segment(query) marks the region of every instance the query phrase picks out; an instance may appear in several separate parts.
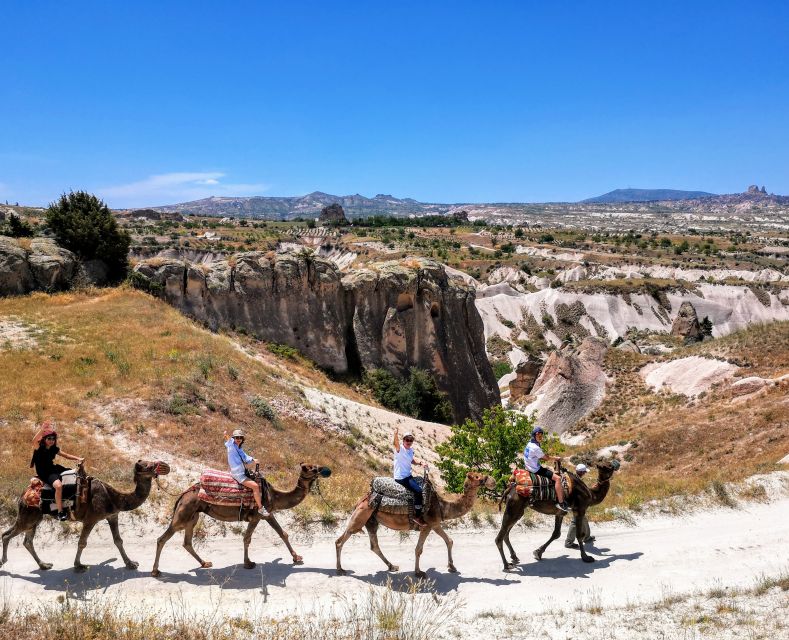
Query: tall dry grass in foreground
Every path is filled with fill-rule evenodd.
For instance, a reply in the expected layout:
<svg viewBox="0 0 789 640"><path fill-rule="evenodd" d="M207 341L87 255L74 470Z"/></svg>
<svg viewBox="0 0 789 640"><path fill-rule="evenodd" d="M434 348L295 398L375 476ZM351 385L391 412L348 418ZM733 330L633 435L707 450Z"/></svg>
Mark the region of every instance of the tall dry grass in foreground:
<svg viewBox="0 0 789 640"><path fill-rule="evenodd" d="M78 600L63 595L58 604L27 607L23 610L12 610L5 601L0 609L0 637L21 640L238 640L250 638L258 640L301 640L312 637L324 640L432 640L450 619L460 611L462 604L456 595L440 596L430 590L430 586L422 582L412 583L402 590L393 589L391 582L381 588L368 587L361 597L340 596L339 604L331 610L306 611L279 619L269 618L253 600L248 614L241 617L228 617L222 611L221 590L212 610L205 613L192 613L183 599L169 602L169 613L145 614L122 602Z"/></svg>

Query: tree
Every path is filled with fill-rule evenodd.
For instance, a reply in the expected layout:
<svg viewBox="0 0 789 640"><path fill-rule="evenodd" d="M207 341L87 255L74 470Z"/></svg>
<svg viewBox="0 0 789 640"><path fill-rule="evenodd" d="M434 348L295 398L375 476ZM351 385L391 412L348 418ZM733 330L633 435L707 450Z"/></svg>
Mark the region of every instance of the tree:
<svg viewBox="0 0 789 640"><path fill-rule="evenodd" d="M711 321L706 315L700 323L700 329L702 334L705 339L712 337L713 325Z"/></svg>
<svg viewBox="0 0 789 640"><path fill-rule="evenodd" d="M412 367L408 372L404 379L399 379L385 369L376 369L366 372L364 376L364 382L372 391L377 400L386 407L422 420L446 423L452 422L452 409L446 394L439 391L433 378L427 371Z"/></svg>
<svg viewBox="0 0 789 640"><path fill-rule="evenodd" d="M11 213L6 226L6 232L9 236L17 238L24 237L32 237L34 234L34 229L28 222L23 220L18 216L13 213Z"/></svg>
<svg viewBox="0 0 789 640"><path fill-rule="evenodd" d="M46 213L46 220L59 245L73 252L83 260L102 260L107 266L110 280L117 281L125 277L128 267L128 253L131 240L128 232L119 228L117 222L106 204L95 196L83 191L72 192L63 194L58 201L50 205Z"/></svg>
<svg viewBox="0 0 789 640"><path fill-rule="evenodd" d="M511 473L512 465L516 463L518 453L522 451L529 440L535 419L513 411L506 410L498 405L484 411L480 423L468 418L464 423L452 426L452 435L443 443L435 448L441 459L438 464L442 477L451 491L458 492L462 490L466 475L469 471L476 470L490 474L496 481L497 490L502 491ZM556 435L546 435L541 448L549 455L556 455L565 449Z"/></svg>

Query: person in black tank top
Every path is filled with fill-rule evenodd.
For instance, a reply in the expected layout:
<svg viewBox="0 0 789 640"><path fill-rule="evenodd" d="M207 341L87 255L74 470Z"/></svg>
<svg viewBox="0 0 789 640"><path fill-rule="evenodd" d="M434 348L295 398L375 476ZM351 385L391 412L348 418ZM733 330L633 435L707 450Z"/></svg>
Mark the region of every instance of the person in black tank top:
<svg viewBox="0 0 789 640"><path fill-rule="evenodd" d="M55 491L55 498L58 511L58 519L62 521L67 519L67 514L63 511L62 502L62 483L60 477L67 468L54 462L55 457L59 455L64 459L76 461L80 464L84 463L84 458L66 453L57 446L57 435L50 422L45 422L33 439L33 453L30 464L30 468L35 468L36 476L45 483L51 485Z"/></svg>

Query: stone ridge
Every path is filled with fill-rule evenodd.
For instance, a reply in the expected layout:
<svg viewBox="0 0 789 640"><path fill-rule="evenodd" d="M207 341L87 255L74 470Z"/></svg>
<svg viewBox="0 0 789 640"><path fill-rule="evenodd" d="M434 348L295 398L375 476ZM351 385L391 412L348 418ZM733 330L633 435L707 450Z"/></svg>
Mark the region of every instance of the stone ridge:
<svg viewBox="0 0 789 640"><path fill-rule="evenodd" d="M321 366L343 375L381 367L401 376L412 366L432 372L440 389L449 395L456 420L480 417L484 409L499 402L498 388L485 352L482 320L475 307L475 291L459 279L449 276L441 263L422 258L376 263L345 275L331 262L305 252L277 253L247 252L202 267L171 259L152 259L141 262L134 268L138 282L213 330L220 328L243 329L261 339L294 347Z"/></svg>

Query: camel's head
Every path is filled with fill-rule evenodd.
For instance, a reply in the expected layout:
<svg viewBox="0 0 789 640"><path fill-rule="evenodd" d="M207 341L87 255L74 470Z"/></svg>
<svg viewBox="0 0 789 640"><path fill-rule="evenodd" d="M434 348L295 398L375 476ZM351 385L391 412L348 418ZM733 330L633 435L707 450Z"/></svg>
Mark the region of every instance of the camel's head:
<svg viewBox="0 0 789 640"><path fill-rule="evenodd" d="M312 465L301 463L300 478L309 482L311 482L320 477L325 478L329 477L331 474L331 469L327 467L323 466Z"/></svg>
<svg viewBox="0 0 789 640"><path fill-rule="evenodd" d="M615 459L600 461L595 464L598 470L598 481L602 481L607 480L619 469L620 465L619 461Z"/></svg>
<svg viewBox="0 0 789 640"><path fill-rule="evenodd" d="M485 488L490 490L494 489L496 484L494 479L489 475L473 471L467 473L466 479L464 484L464 488Z"/></svg>
<svg viewBox="0 0 789 640"><path fill-rule="evenodd" d="M135 465L135 476L150 477L156 477L162 475L166 475L170 473L170 467L166 462L160 461L150 461L138 460Z"/></svg>

